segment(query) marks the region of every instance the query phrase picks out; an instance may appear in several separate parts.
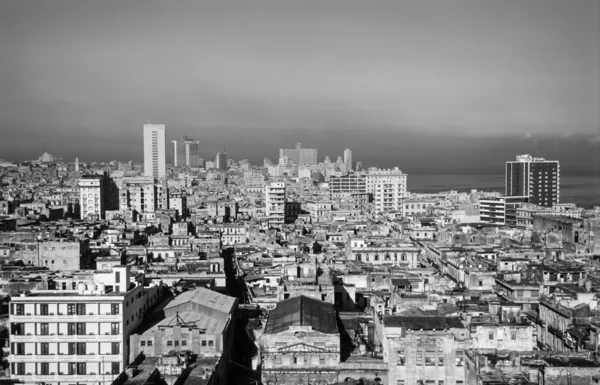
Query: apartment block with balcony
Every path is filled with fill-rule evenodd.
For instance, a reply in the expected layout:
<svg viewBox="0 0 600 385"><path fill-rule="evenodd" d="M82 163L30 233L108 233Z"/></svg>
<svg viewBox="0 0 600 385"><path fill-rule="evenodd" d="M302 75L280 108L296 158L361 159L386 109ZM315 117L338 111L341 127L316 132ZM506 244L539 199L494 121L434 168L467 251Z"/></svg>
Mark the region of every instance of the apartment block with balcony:
<svg viewBox="0 0 600 385"><path fill-rule="evenodd" d="M268 218L269 227L282 227L285 221L286 186L285 182L272 182L265 188L266 210L266 214Z"/></svg>
<svg viewBox="0 0 600 385"><path fill-rule="evenodd" d="M106 385L112 383L128 364L129 350L129 337L141 323L146 313L162 296L162 284L143 286L144 275L140 274L130 278L130 268L126 266L115 266L112 270L93 273L87 279L76 284L76 288L25 292L12 298L10 302L10 364L11 380L25 384L65 384Z"/></svg>

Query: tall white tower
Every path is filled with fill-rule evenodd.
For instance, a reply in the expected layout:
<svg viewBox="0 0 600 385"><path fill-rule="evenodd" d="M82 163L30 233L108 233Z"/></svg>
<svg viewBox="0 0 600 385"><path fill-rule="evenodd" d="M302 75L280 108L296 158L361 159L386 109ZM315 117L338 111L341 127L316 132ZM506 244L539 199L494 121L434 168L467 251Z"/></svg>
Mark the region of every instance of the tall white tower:
<svg viewBox="0 0 600 385"><path fill-rule="evenodd" d="M344 162L346 166L346 171L348 172L352 170L353 169L352 156L352 150L348 149L347 148L344 152Z"/></svg>
<svg viewBox="0 0 600 385"><path fill-rule="evenodd" d="M153 124L149 123L144 125L143 130L144 154L144 175L156 178L161 178L165 176L166 172L166 150L165 133L166 129L164 124Z"/></svg>

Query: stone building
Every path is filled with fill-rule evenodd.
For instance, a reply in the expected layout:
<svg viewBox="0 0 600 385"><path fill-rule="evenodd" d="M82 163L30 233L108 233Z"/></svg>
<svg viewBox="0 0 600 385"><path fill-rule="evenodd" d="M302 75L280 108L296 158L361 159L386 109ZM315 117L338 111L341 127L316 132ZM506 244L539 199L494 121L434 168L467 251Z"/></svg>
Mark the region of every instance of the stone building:
<svg viewBox="0 0 600 385"><path fill-rule="evenodd" d="M335 311L333 304L303 296L299 296L280 302L275 309L270 312L260 343L262 367L262 384L298 384L300 380L304 383L322 384L335 383L338 379L338 366L341 360L340 351L340 334L338 330Z"/></svg>
<svg viewBox="0 0 600 385"><path fill-rule="evenodd" d="M464 351L471 347L471 339L468 331L458 319L439 316L385 316L375 315L375 329L379 340L382 346L384 359L388 364L388 378L390 384L401 384L461 385L465 382Z"/></svg>

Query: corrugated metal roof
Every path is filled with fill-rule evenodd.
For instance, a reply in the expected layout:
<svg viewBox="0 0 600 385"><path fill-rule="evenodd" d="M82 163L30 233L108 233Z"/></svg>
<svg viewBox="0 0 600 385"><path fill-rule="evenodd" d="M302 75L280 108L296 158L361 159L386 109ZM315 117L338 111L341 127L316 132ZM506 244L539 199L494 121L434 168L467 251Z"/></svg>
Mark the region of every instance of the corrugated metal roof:
<svg viewBox="0 0 600 385"><path fill-rule="evenodd" d="M280 302L274 310L270 312L265 329L265 334L273 334L282 332L287 330L292 326L311 326L313 330L328 334L338 334L336 315L333 304L325 302L305 296L299 296Z"/></svg>

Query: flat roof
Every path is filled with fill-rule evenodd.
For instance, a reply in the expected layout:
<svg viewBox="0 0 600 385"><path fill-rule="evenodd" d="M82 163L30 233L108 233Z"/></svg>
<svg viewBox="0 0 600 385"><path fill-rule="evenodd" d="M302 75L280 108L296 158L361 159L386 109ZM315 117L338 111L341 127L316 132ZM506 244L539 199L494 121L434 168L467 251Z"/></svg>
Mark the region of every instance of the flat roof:
<svg viewBox="0 0 600 385"><path fill-rule="evenodd" d="M466 328L459 319L455 317L433 316L384 316L384 325L388 327L400 327L412 330L443 330L453 328Z"/></svg>

